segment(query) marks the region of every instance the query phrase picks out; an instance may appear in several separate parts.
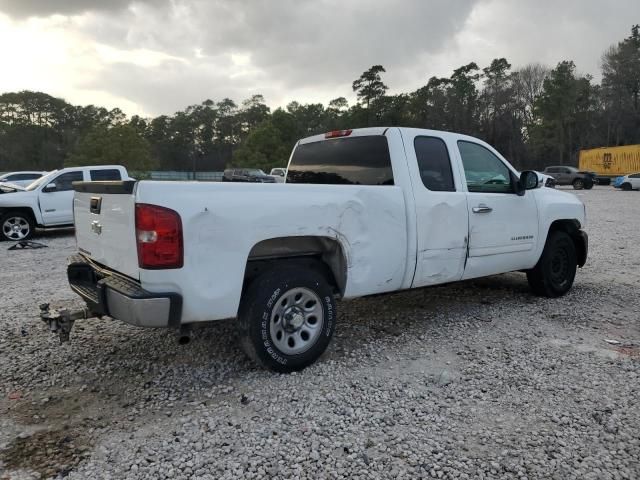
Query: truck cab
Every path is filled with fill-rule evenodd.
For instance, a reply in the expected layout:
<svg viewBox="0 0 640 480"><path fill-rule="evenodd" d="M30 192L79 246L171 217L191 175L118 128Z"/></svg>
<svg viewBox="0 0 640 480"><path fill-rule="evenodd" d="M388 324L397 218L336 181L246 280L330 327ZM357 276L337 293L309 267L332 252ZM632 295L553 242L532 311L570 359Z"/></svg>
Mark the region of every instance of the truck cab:
<svg viewBox="0 0 640 480"><path fill-rule="evenodd" d="M52 171L38 179L25 188L14 186L2 189L3 193L0 197L0 239L11 241L21 241L30 238L34 233L36 227L45 228L73 226L73 182L110 180L114 181L125 180L129 178L125 168L117 165L106 166L72 167Z"/></svg>

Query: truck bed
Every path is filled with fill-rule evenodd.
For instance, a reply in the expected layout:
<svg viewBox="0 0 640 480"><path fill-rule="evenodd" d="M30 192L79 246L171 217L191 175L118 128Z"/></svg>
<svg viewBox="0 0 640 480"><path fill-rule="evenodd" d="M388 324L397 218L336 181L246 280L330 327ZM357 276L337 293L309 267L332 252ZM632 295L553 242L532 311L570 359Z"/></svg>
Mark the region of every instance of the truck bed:
<svg viewBox="0 0 640 480"><path fill-rule="evenodd" d="M271 246L290 237L322 237L339 242L348 274L343 293L345 298L391 291L402 288L405 275L412 275L416 260L407 253L407 213L402 188L394 186L262 184L141 181L119 191L107 191L97 182L86 182L77 190L74 208L79 252L95 262L138 281L145 290L151 292L175 292L183 296L182 324L233 317L237 314L247 261L260 254L260 243L267 241ZM182 268L167 270L139 269L136 252L135 207L137 203L165 206L178 212L182 221L184 244L184 264ZM91 201L101 203L100 213L91 212Z"/></svg>

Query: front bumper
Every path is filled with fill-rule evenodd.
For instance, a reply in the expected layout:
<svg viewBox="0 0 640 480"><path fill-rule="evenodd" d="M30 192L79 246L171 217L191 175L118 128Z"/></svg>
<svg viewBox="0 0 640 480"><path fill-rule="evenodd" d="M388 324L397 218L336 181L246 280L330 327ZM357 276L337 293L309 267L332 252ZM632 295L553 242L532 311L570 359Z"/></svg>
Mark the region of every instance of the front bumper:
<svg viewBox="0 0 640 480"><path fill-rule="evenodd" d="M178 328L181 322L182 298L178 293L152 293L144 290L137 281L121 275L100 266L81 255L74 255L68 258L67 275L69 283L72 290L83 298L92 313L99 316L106 315L136 326L163 328L169 327Z"/></svg>
<svg viewBox="0 0 640 480"><path fill-rule="evenodd" d="M586 232L582 230L578 230L577 235L577 262L579 267L583 267L586 263L588 255L588 236Z"/></svg>

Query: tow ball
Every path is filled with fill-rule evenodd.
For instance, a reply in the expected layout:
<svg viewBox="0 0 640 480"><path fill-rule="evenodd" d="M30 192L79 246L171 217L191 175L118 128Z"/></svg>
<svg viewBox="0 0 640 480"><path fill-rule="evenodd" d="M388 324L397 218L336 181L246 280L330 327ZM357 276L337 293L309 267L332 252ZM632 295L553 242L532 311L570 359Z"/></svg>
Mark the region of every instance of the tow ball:
<svg viewBox="0 0 640 480"><path fill-rule="evenodd" d="M74 323L76 320L90 318L92 315L87 308L77 310L59 309L61 310L51 309L48 303L39 304L40 312L40 317L48 326L49 330L53 333L58 333L59 338L61 343L69 341L70 333Z"/></svg>

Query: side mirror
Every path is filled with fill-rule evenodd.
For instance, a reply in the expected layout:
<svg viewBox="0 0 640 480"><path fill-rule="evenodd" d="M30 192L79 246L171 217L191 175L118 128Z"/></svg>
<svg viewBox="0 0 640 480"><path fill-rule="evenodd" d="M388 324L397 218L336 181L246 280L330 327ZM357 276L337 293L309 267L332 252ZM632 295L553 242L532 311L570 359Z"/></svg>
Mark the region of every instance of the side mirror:
<svg viewBox="0 0 640 480"><path fill-rule="evenodd" d="M54 183L50 183L43 188L43 192L48 193L53 192L57 190L57 185Z"/></svg>
<svg viewBox="0 0 640 480"><path fill-rule="evenodd" d="M517 195L522 196L525 194L526 190L529 190L537 188L539 183L539 178L537 172L528 170L530 171L522 171L519 179L516 183L516 191Z"/></svg>
<svg viewBox="0 0 640 480"><path fill-rule="evenodd" d="M279 176L283 177L285 176L285 172L283 171L282 170L279 174Z"/></svg>

